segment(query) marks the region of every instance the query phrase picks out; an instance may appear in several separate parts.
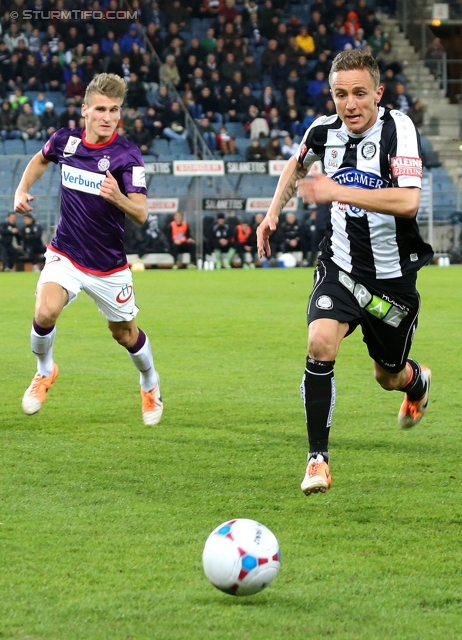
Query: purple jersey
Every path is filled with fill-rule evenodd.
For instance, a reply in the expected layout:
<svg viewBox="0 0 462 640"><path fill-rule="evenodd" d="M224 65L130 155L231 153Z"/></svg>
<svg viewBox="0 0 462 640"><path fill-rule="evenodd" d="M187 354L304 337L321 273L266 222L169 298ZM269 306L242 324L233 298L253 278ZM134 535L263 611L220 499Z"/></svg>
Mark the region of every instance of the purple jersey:
<svg viewBox="0 0 462 640"><path fill-rule="evenodd" d="M54 133L42 149L44 158L60 165L61 171L61 203L60 218L55 236L50 244L51 248L66 255L79 269L98 275L105 275L119 271L127 267L127 263L124 246L125 213L99 195L101 184L109 170L117 182L121 192L125 195L131 192L147 194L145 179L144 163L139 149L132 143L115 133L107 143L97 145L86 142L84 130L63 128Z"/></svg>

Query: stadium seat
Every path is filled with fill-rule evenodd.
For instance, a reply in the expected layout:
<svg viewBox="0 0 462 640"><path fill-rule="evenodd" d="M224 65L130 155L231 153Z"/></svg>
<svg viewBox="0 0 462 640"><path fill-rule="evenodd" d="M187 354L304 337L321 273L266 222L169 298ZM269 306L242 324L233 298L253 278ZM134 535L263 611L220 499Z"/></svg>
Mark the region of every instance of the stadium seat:
<svg viewBox="0 0 462 640"><path fill-rule="evenodd" d="M27 155L33 155L35 154L42 149L44 142L42 141L37 140L33 139L30 139L25 141L25 151Z"/></svg>
<svg viewBox="0 0 462 640"><path fill-rule="evenodd" d="M17 140L5 140L4 143L5 155L25 155L25 148L24 141L21 139Z"/></svg>

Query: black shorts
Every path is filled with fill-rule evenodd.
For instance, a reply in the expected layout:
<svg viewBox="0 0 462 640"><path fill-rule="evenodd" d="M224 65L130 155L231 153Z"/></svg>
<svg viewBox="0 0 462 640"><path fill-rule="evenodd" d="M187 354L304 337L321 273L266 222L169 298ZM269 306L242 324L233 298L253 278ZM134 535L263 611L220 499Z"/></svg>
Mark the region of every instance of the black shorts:
<svg viewBox="0 0 462 640"><path fill-rule="evenodd" d="M420 299L417 289L403 294L382 290L374 286L363 284L342 270L331 261L319 261L314 276L314 285L308 305L308 323L321 318L328 318L349 324L348 336L361 324L363 340L366 344L371 358L387 371L396 374L404 368L411 346L414 333L417 327Z"/></svg>

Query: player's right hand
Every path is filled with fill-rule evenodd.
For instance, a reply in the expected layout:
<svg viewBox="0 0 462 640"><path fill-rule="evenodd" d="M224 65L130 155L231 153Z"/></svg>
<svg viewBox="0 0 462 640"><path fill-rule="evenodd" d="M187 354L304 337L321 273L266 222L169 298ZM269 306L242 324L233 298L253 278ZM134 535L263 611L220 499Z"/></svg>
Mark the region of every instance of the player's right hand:
<svg viewBox="0 0 462 640"><path fill-rule="evenodd" d="M20 192L15 195L14 206L14 211L17 213L24 214L29 212L34 209L27 203L34 200L34 196L33 196L26 192Z"/></svg>
<svg viewBox="0 0 462 640"><path fill-rule="evenodd" d="M268 212L264 219L258 227L257 230L257 246L259 259L261 258L266 254L269 258L271 255L271 250L269 242L269 238L275 230L279 219L277 215Z"/></svg>

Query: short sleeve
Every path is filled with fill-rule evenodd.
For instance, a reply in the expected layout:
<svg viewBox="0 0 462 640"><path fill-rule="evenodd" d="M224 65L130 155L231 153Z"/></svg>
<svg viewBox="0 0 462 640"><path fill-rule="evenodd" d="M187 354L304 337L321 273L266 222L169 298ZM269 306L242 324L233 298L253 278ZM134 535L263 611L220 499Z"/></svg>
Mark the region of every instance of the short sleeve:
<svg viewBox="0 0 462 640"><path fill-rule="evenodd" d="M56 131L45 144L42 148L42 154L46 160L53 161L56 165L59 161L57 150L57 144L58 140L57 139L58 131Z"/></svg>
<svg viewBox="0 0 462 640"><path fill-rule="evenodd" d="M132 150L130 150L126 165L125 164L123 175L123 181L126 193L140 193L147 195L145 171L144 162L140 151L136 147Z"/></svg>
<svg viewBox="0 0 462 640"><path fill-rule="evenodd" d="M421 151L420 138L417 129L409 117L398 111L392 110L390 114L394 122L395 126L389 142L388 155L390 159L390 167L392 182L393 185L399 187L416 187L421 188L421 181L423 173L423 165L421 155Z"/></svg>
<svg viewBox="0 0 462 640"><path fill-rule="evenodd" d="M312 139L316 126L323 124L326 119L326 116L322 116L313 122L311 126L306 131L300 143L296 156L298 162L308 169L315 161L319 160L319 157L313 149Z"/></svg>

